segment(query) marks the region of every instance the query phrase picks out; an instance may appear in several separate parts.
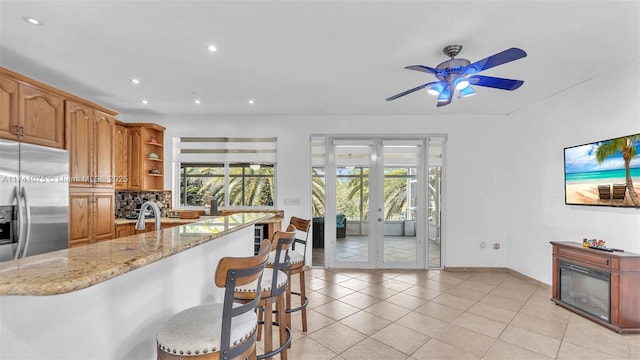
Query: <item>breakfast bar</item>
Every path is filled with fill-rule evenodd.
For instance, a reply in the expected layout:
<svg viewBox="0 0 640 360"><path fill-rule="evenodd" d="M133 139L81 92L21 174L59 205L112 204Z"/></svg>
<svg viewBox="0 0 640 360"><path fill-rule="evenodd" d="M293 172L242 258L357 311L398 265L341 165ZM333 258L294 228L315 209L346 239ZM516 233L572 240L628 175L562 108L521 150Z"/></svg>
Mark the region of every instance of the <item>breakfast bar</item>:
<svg viewBox="0 0 640 360"><path fill-rule="evenodd" d="M29 358L99 359L150 359L155 357L155 332L158 325L173 314L187 307L222 300L223 290L216 288L213 279L217 264L221 258L228 256L252 256L254 247L254 224L278 222L283 218L280 213L239 213L226 216L213 217L193 223L29 257L0 264L0 357L16 359Z"/></svg>

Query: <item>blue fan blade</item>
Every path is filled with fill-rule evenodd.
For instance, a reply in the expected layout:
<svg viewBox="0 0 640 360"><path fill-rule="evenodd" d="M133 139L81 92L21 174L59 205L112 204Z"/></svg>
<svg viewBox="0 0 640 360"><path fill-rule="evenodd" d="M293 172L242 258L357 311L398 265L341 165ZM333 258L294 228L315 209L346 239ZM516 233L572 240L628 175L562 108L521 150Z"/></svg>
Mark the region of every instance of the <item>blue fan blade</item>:
<svg viewBox="0 0 640 360"><path fill-rule="evenodd" d="M450 104L452 100L454 91L452 91L450 84L447 84L443 91L439 94L438 98L437 107L445 106L446 105Z"/></svg>
<svg viewBox="0 0 640 360"><path fill-rule="evenodd" d="M470 84L486 87L512 91L520 87L525 81L502 78L499 78L479 75L475 75L468 78Z"/></svg>
<svg viewBox="0 0 640 360"><path fill-rule="evenodd" d="M435 74L439 71L438 70L433 68L421 65L415 65L411 66L408 66L404 68L407 69Z"/></svg>
<svg viewBox="0 0 640 360"><path fill-rule="evenodd" d="M386 101L390 101L414 92L422 89L428 86L435 84L437 82L430 82L408 90L393 96L386 99Z"/></svg>
<svg viewBox="0 0 640 360"><path fill-rule="evenodd" d="M526 52L518 48L511 48L506 50L478 61L465 67L462 72L464 74L474 74L484 70L516 60L527 56Z"/></svg>
<svg viewBox="0 0 640 360"><path fill-rule="evenodd" d="M460 90L459 91L461 97L465 97L474 95L476 93L471 86L468 86Z"/></svg>

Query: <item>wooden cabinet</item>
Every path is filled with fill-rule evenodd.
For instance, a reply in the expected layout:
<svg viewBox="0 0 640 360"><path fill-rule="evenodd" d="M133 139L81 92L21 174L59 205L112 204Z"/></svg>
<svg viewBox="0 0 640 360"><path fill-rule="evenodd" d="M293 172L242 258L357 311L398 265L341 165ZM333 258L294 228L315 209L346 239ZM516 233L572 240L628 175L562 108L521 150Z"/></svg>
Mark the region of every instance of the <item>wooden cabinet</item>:
<svg viewBox="0 0 640 360"><path fill-rule="evenodd" d="M141 190L143 187L143 182L142 169L143 165L142 158L142 133L141 128L137 127L129 128L129 151L128 174L128 189L133 190Z"/></svg>
<svg viewBox="0 0 640 360"><path fill-rule="evenodd" d="M128 188L128 175L129 171L128 167L129 161L129 129L122 123L116 120L114 134L114 152L115 150L114 158L114 186L116 190L124 190Z"/></svg>
<svg viewBox="0 0 640 360"><path fill-rule="evenodd" d="M2 68L0 68L0 124L0 137L50 147L65 148L64 96L47 86L25 77Z"/></svg>
<svg viewBox="0 0 640 360"><path fill-rule="evenodd" d="M29 143L58 148L64 148L65 143L64 138L65 125L64 118L64 101L63 97L39 88L25 84L20 84L19 91L19 120L21 128L20 140Z"/></svg>
<svg viewBox="0 0 640 360"><path fill-rule="evenodd" d="M70 153L70 174L72 186L113 187L115 178L114 155L114 129L115 119L110 115L94 109L89 106L68 100L66 112L69 140L68 146Z"/></svg>
<svg viewBox="0 0 640 360"><path fill-rule="evenodd" d="M70 246L114 238L114 182L118 180L115 175L114 136L115 117L117 113L109 109L7 69L0 67L0 137L44 146L69 149L69 173L70 178L69 197L70 210L69 227L69 242ZM129 140L125 136L125 143Z"/></svg>
<svg viewBox="0 0 640 360"><path fill-rule="evenodd" d="M119 238L129 236L134 234L134 229L135 225L133 224L117 224L116 227L116 233L115 238Z"/></svg>
<svg viewBox="0 0 640 360"><path fill-rule="evenodd" d="M0 79L0 137L5 139L18 140L18 134L20 133L18 117L18 82L12 79L7 78L3 76Z"/></svg>
<svg viewBox="0 0 640 360"><path fill-rule="evenodd" d="M165 128L159 125L151 123L131 123L126 125L129 129L129 176L128 189L133 190L156 191L162 191L164 187L164 132Z"/></svg>
<svg viewBox="0 0 640 360"><path fill-rule="evenodd" d="M84 187L71 187L69 196L70 200L69 217L69 247L112 239L115 233L114 220L114 193L113 189L91 189Z"/></svg>
<svg viewBox="0 0 640 360"><path fill-rule="evenodd" d="M551 242L553 248L552 299L555 303L617 332L622 333L640 333L640 254L624 252L609 252L595 249L583 248L581 243L573 242ZM563 301L562 289L566 286L560 273L569 265L574 266L582 274L588 274L592 272L607 275L603 278L608 278L609 315L607 321L577 307ZM587 299L596 294L590 294L585 291ZM572 289L566 287L566 292L572 293ZM588 290L596 287L584 286ZM584 283L585 275L580 275Z"/></svg>

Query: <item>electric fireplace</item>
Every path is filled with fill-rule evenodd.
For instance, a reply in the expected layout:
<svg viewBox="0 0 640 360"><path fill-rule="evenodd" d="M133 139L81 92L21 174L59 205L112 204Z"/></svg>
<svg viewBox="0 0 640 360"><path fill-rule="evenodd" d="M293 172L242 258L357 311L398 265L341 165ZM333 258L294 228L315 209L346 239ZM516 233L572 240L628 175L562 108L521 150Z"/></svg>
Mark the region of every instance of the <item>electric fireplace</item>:
<svg viewBox="0 0 640 360"><path fill-rule="evenodd" d="M611 303L610 299L611 275L610 273L578 265L564 261L560 261L559 265L560 273L560 300L566 304L581 310L594 316L605 322L610 323Z"/></svg>
<svg viewBox="0 0 640 360"><path fill-rule="evenodd" d="M594 249L583 247L582 242L564 242L552 241L552 301L558 305L614 331L621 333L640 333L640 264L640 254L625 251L604 248Z"/></svg>

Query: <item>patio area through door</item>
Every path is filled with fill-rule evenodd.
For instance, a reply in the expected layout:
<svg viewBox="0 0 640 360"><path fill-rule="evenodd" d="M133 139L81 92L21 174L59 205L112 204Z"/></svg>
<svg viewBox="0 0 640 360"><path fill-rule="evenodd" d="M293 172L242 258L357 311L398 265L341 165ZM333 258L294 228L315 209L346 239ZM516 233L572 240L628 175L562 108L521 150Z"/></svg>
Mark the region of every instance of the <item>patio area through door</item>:
<svg viewBox="0 0 640 360"><path fill-rule="evenodd" d="M435 227L429 225L430 208L434 201L429 201L428 166L427 156L428 138L327 138L325 142L325 168L314 167L314 177L322 171L325 199L324 216L314 216L314 265L322 265L332 268L413 268L440 267L441 246L429 246L430 233ZM318 239L321 228L322 242Z"/></svg>

